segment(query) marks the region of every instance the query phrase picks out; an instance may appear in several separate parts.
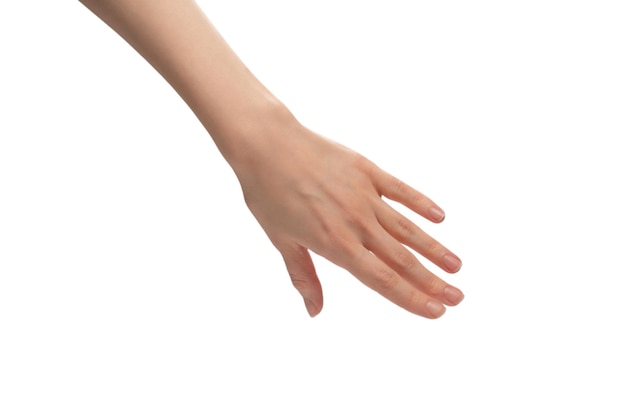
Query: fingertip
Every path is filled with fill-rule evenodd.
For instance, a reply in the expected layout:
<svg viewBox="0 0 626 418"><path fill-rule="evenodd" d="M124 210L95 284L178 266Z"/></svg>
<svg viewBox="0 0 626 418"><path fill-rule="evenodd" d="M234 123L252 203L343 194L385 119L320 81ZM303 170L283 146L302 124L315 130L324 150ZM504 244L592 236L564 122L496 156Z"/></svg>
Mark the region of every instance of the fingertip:
<svg viewBox="0 0 626 418"><path fill-rule="evenodd" d="M435 206L434 206L429 209L429 212L431 216L431 220L436 223L438 223L442 222L445 218L445 213L439 208Z"/></svg>
<svg viewBox="0 0 626 418"><path fill-rule="evenodd" d="M445 306L440 303L431 300L426 303L426 307L430 316L431 319L436 319L442 316L446 311L446 310Z"/></svg>
<svg viewBox="0 0 626 418"><path fill-rule="evenodd" d="M321 307L320 307L315 303L309 299L304 298L304 300L305 306L310 317L313 318L317 316L321 311Z"/></svg>
<svg viewBox="0 0 626 418"><path fill-rule="evenodd" d="M447 286L444 290L443 294L446 300L450 306L455 306L459 304L464 298L464 294L458 289L452 286Z"/></svg>
<svg viewBox="0 0 626 418"><path fill-rule="evenodd" d="M458 272L461 268L462 266L462 261L456 256L452 254L446 254L443 258L443 263L446 269L449 273L454 273Z"/></svg>

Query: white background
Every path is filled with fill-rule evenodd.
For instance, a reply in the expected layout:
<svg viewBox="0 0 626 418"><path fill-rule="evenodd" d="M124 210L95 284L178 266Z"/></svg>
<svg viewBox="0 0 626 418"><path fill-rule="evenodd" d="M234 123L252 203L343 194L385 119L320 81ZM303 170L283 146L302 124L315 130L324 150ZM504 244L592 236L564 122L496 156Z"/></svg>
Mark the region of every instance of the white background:
<svg viewBox="0 0 626 418"><path fill-rule="evenodd" d="M462 257L465 266L457 276L443 276L466 292L466 301L435 322L411 315L370 291L344 271L316 257L325 292L325 310L312 321L290 283L280 257L246 209L236 179L197 120L171 88L134 50L78 2L2 2L0 9L0 413L2 417L238 417L249 416L330 417L577 416L623 417L626 413L624 267L624 144L626 137L626 10L620 1L264 1L202 1L200 5L247 65L307 126L353 148L436 200L448 213L441 226L412 218Z"/></svg>

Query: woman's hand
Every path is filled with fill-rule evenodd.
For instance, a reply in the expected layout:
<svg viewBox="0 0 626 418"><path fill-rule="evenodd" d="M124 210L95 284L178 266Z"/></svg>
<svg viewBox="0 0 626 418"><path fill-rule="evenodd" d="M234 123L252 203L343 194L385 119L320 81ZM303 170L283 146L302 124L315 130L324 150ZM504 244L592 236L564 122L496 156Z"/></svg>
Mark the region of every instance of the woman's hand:
<svg viewBox="0 0 626 418"><path fill-rule="evenodd" d="M309 314L314 317L321 311L323 303L322 289L308 250L315 252L347 270L365 284L399 306L413 313L429 318L439 318L445 311L444 305L457 305L463 298L461 291L451 286L424 267L407 247L411 248L449 273L456 273L462 267L459 258L382 200L381 196L397 201L432 222L441 222L444 218L444 212L427 197L382 170L364 157L305 128L294 120L271 128L250 133L255 137L244 164L232 164L240 181L247 205L283 257L293 284L303 297Z"/></svg>
<svg viewBox="0 0 626 418"><path fill-rule="evenodd" d="M159 0L157 8L153 0L80 0L91 10L121 35L160 72L196 114L238 176L249 208L283 256L294 285L303 296L309 313L314 316L322 309L322 290L308 251L313 251L349 271L364 283L401 307L425 317L436 318L445 313L444 305L456 305L463 299L462 293L427 270L405 246L411 248L450 273L457 272L461 264L457 257L384 202L381 196L397 201L433 222L443 221L443 212L428 198L381 170L365 158L302 127L276 98L260 83L234 53L193 0Z"/></svg>

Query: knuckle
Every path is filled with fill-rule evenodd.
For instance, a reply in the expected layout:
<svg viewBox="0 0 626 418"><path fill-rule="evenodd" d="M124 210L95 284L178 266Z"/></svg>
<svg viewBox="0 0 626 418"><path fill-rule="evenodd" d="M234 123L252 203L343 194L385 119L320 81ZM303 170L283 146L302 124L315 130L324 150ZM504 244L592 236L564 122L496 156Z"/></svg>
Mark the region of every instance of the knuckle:
<svg viewBox="0 0 626 418"><path fill-rule="evenodd" d="M395 262L399 269L401 269L404 271L409 271L414 270L417 265L417 260L408 250L404 250L398 252L395 257Z"/></svg>
<svg viewBox="0 0 626 418"><path fill-rule="evenodd" d="M411 201L416 207L421 206L426 202L426 197L422 194L416 191L412 190L410 194L411 196Z"/></svg>
<svg viewBox="0 0 626 418"><path fill-rule="evenodd" d="M353 162L355 166L360 168L364 171L368 173L369 173L373 170L374 166L374 164L367 158L360 154L356 152L352 154Z"/></svg>
<svg viewBox="0 0 626 418"><path fill-rule="evenodd" d="M359 237L363 240L369 241L378 239L380 234L380 224L377 222L362 218L358 225L357 233Z"/></svg>
<svg viewBox="0 0 626 418"><path fill-rule="evenodd" d="M362 213L358 207L349 206L349 207L344 208L343 212L343 216L347 225L351 228L358 230L365 228L367 228L367 224L363 218Z"/></svg>
<svg viewBox="0 0 626 418"><path fill-rule="evenodd" d="M412 207L416 208L423 206L427 202L427 198L422 194L414 189L406 183L400 179L394 178L392 182L392 189L405 201Z"/></svg>
<svg viewBox="0 0 626 418"><path fill-rule="evenodd" d="M374 272L374 279L375 285L377 290L383 293L387 292L391 290L396 287L398 282L398 278L397 274L393 271L389 269L382 269Z"/></svg>
<svg viewBox="0 0 626 418"><path fill-rule="evenodd" d="M445 284L442 280L432 273L428 272L422 279L422 287L427 294L433 295L437 295L443 291Z"/></svg>
<svg viewBox="0 0 626 418"><path fill-rule="evenodd" d="M417 233L417 227L409 220L402 216L398 217L396 222L398 230L402 237L406 238L410 238L414 237Z"/></svg>
<svg viewBox="0 0 626 418"><path fill-rule="evenodd" d="M405 182L395 177L393 177L391 181L391 186L394 191L400 195L405 195L409 192L410 188Z"/></svg>
<svg viewBox="0 0 626 418"><path fill-rule="evenodd" d="M371 207L371 202L361 196L350 194L345 194L339 204L339 216L344 225L355 231L369 231L373 226L375 224Z"/></svg>
<svg viewBox="0 0 626 418"><path fill-rule="evenodd" d="M300 293L302 293L307 290L309 286L309 282L308 278L302 275L294 273L289 273L290 278L293 285Z"/></svg>
<svg viewBox="0 0 626 418"><path fill-rule="evenodd" d="M330 247L343 252L349 249L350 245L348 235L347 233L329 231L328 238L330 242Z"/></svg>
<svg viewBox="0 0 626 418"><path fill-rule="evenodd" d="M346 231L330 231L327 235L326 244L327 248L337 257L343 259L348 258L352 258L357 255L358 246L355 245L352 236L352 234Z"/></svg>
<svg viewBox="0 0 626 418"><path fill-rule="evenodd" d="M425 251L427 255L433 256L442 252L443 248L443 247L440 243L433 239L430 239L426 245L425 247Z"/></svg>

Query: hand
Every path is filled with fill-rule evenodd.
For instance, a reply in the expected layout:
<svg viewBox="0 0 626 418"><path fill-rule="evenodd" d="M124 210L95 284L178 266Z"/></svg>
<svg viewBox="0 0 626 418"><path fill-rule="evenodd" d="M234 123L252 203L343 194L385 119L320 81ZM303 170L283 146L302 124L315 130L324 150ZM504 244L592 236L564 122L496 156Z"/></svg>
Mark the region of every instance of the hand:
<svg viewBox="0 0 626 418"><path fill-rule="evenodd" d="M381 196L397 201L433 222L443 221L443 212L428 198L381 170L365 158L302 127L281 103L258 81L233 52L193 0L162 1L156 8L148 1L111 1L80 0L121 35L164 76L199 118L239 178L247 204L271 240L283 256L293 283L304 298L308 312L313 316L320 312L323 300L321 287L308 251L313 251L349 271L365 284L400 306L416 314L432 318L440 317L445 311L443 304L456 305L462 300L463 294L426 269L405 246L411 248L450 273L457 272L461 264L457 257L384 202Z"/></svg>
<svg viewBox="0 0 626 418"><path fill-rule="evenodd" d="M362 156L349 149L322 137L294 122L266 132L263 137L258 137L246 163L233 166L242 186L246 203L274 245L282 255L293 284L302 296L309 314L314 317L321 311L323 303L322 289L308 249L347 270L366 285L399 306L413 313L429 318L439 318L445 311L444 305L457 305L463 298L461 291L451 286L424 267L407 247L411 248L450 274L457 272L461 266L459 258L382 200L381 195L398 202L431 221L438 223L444 219L444 212L427 197L382 170Z"/></svg>

